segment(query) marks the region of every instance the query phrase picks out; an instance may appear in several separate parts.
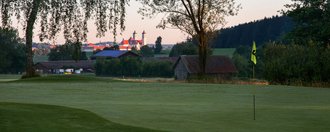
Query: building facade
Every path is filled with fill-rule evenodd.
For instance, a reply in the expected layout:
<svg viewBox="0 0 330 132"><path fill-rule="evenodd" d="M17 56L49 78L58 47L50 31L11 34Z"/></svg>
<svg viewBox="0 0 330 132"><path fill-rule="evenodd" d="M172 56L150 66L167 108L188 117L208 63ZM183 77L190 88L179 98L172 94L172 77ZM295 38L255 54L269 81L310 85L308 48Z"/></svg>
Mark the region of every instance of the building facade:
<svg viewBox="0 0 330 132"><path fill-rule="evenodd" d="M141 39L137 39L136 36L137 34L135 30L133 33L133 36L131 37L127 40L123 39L122 41L119 45L119 49L123 51L129 51L133 49L131 48L135 48L136 50L140 50L141 47L148 44L147 43L146 33L144 30L142 33L142 37Z"/></svg>
<svg viewBox="0 0 330 132"><path fill-rule="evenodd" d="M234 64L229 57L223 56L209 56L207 62L205 72L206 72L206 76L219 80L227 80L229 79L238 72ZM180 56L180 57L176 62L174 66L174 71L176 80L186 80L193 79L197 78L199 73L201 73L201 70L199 66L199 60L198 56L194 55L183 55L185 56Z"/></svg>

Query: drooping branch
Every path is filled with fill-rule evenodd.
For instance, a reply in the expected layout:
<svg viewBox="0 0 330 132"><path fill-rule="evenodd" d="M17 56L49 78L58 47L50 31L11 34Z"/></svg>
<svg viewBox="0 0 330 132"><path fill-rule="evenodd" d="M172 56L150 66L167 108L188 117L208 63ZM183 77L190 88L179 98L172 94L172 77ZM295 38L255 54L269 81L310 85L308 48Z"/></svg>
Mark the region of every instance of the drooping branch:
<svg viewBox="0 0 330 132"><path fill-rule="evenodd" d="M67 41L77 41L86 40L88 30L87 26L90 19L95 18L98 33L98 37L104 36L108 29L113 29L114 37L118 29L123 30L125 29L125 5L130 0L0 0L0 10L1 22L3 27L9 27L11 23L11 19L16 15L16 19L23 23L23 28L25 31L28 58L27 64L28 74L31 74L33 69L32 67L33 63L32 56L32 42L34 25L39 22L40 28L39 38L42 40L47 39L54 40L60 31L63 31L64 36ZM120 26L117 30L118 23ZM107 24L108 22L112 22L111 24ZM112 14L109 17L108 13Z"/></svg>

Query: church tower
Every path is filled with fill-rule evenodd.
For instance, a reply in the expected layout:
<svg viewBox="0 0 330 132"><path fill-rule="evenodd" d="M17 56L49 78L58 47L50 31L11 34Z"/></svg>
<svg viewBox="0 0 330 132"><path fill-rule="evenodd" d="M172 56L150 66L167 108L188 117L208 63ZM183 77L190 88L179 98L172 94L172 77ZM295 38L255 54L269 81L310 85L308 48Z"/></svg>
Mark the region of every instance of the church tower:
<svg viewBox="0 0 330 132"><path fill-rule="evenodd" d="M142 41L143 45L147 45L147 42L146 33L147 32L143 31L142 35L142 39L143 43Z"/></svg>
<svg viewBox="0 0 330 132"><path fill-rule="evenodd" d="M136 40L136 34L137 34L135 30L133 33L133 40Z"/></svg>

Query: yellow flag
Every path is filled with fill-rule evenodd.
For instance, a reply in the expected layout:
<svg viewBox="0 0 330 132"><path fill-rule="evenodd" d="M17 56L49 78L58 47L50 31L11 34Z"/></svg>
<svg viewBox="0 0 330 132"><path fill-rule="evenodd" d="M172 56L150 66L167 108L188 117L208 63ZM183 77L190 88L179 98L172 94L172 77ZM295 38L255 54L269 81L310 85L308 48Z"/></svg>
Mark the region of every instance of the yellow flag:
<svg viewBox="0 0 330 132"><path fill-rule="evenodd" d="M251 61L256 65L257 64L256 53L256 44L257 43L253 42L251 54Z"/></svg>

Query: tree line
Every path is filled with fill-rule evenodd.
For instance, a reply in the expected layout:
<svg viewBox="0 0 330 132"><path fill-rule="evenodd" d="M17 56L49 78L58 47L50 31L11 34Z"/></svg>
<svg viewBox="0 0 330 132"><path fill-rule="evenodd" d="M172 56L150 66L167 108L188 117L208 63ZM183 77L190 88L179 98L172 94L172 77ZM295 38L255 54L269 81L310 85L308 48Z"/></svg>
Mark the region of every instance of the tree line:
<svg viewBox="0 0 330 132"><path fill-rule="evenodd" d="M245 45L250 46L253 41L254 41L258 44L263 44L270 41L280 41L284 38L285 34L291 31L294 25L294 24L291 18L287 16L274 16L270 18L264 18L264 19L251 22L242 24L232 27L222 29L218 31L217 36L211 43L212 48L237 48L241 45Z"/></svg>

